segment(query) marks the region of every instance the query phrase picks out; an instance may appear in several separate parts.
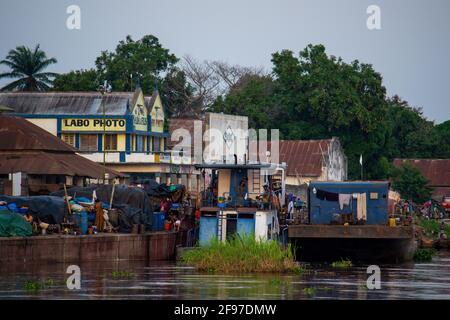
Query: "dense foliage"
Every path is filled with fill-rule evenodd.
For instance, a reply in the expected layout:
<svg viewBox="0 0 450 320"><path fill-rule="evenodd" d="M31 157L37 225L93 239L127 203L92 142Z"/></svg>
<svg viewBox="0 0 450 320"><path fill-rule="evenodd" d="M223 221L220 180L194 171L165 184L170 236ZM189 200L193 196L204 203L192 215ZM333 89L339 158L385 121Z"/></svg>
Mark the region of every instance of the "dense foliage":
<svg viewBox="0 0 450 320"><path fill-rule="evenodd" d="M277 241L260 241L256 240L254 234L233 237L224 242L218 240L214 238L206 245L184 252L181 258L182 261L197 268L199 271L229 273L273 272L271 273L290 272L294 272L298 273L303 271L299 264L295 263L294 250L289 244L287 248L282 248Z"/></svg>
<svg viewBox="0 0 450 320"><path fill-rule="evenodd" d="M323 45L309 45L297 57L291 51L283 50L272 55L273 68L271 76L255 76L243 79L239 85L225 96L218 98L212 108L216 112L232 113L249 116L249 126L256 128L278 128L282 139L317 139L335 136L340 138L348 158L350 180L360 178L359 156L363 154L364 179L386 179L393 171L391 163L394 158L403 158L450 157L450 126L449 122L436 126L432 122L425 119L420 109L411 107L397 96L390 98L386 96L386 90L382 83L382 76L374 70L372 66L356 61L345 63L342 59L327 55Z"/></svg>
<svg viewBox="0 0 450 320"><path fill-rule="evenodd" d="M129 36L124 40L120 41L113 52L107 51L102 51L95 61L96 68L87 70L78 70L59 75L55 80L54 90L61 91L96 91L100 85L106 80L110 83L113 91L132 91L139 85L145 94L152 94L156 84L159 89L163 102L167 106L168 116L180 114L192 95L192 90L187 82L183 73L175 65L178 61L177 57L161 45L158 39L152 35L146 35L136 41Z"/></svg>
<svg viewBox="0 0 450 320"><path fill-rule="evenodd" d="M405 199L410 199L417 203L422 203L430 199L431 189L427 185L428 181L423 177L419 170L408 163L404 163L398 168L393 169L392 176L392 188L400 193L401 197Z"/></svg>
<svg viewBox="0 0 450 320"><path fill-rule="evenodd" d="M87 70L80 70L72 71L68 73L59 75L55 79L53 83L53 90L58 91L96 91L98 88L100 82L98 72L94 69Z"/></svg>

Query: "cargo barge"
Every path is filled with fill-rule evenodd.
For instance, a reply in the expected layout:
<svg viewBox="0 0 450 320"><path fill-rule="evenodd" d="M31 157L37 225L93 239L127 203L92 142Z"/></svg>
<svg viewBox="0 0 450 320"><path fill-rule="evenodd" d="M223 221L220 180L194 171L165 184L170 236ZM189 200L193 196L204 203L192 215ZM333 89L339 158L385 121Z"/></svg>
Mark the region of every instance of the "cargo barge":
<svg viewBox="0 0 450 320"><path fill-rule="evenodd" d="M334 261L342 259L349 259L353 261L376 261L397 262L411 260L417 247L415 237L414 226L389 225L388 202L389 184L385 181L356 181L352 182L311 182L308 189L307 223L289 225L287 232L288 239L295 246L298 259L308 261Z"/></svg>

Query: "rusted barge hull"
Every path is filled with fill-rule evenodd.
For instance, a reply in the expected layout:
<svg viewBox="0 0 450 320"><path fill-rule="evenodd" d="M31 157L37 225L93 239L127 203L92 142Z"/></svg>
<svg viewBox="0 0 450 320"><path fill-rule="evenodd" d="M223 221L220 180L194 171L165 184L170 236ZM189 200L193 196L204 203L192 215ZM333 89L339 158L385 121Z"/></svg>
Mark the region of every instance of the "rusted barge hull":
<svg viewBox="0 0 450 320"><path fill-rule="evenodd" d="M72 262L77 263L95 261L149 261L175 260L176 246L180 233L170 232L150 232L145 234L105 234L73 236L59 235L38 236L25 238L18 237L6 238L0 238L0 265L8 263L65 263Z"/></svg>
<svg viewBox="0 0 450 320"><path fill-rule="evenodd" d="M414 236L414 228L405 226L391 227L380 225L353 225L349 226L335 225L291 225L288 229L288 235L290 242L295 245L297 256L299 260L308 261L334 261L347 258L353 261L395 262L408 261L412 259L417 246Z"/></svg>

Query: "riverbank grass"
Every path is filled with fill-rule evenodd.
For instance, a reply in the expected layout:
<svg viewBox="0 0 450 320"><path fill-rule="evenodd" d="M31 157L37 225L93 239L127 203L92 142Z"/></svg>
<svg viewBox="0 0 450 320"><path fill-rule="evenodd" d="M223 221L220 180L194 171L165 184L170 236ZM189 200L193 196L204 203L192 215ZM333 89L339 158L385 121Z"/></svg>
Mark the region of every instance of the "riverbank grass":
<svg viewBox="0 0 450 320"><path fill-rule="evenodd" d="M283 248L277 241L257 241L253 235L245 236L240 237L236 236L231 239L224 242L213 239L206 245L183 253L181 261L196 268L200 271L208 272L231 273L247 273L256 272L279 273L285 273L289 272L296 273L302 273L303 269L295 260L293 249L289 244L287 248Z"/></svg>
<svg viewBox="0 0 450 320"><path fill-rule="evenodd" d="M436 220L422 218L418 218L418 225L423 228L424 232L425 232L426 236L435 239L437 239L439 235L440 229L440 222ZM449 236L450 238L450 226L445 224L444 231L448 238Z"/></svg>
<svg viewBox="0 0 450 320"><path fill-rule="evenodd" d="M421 248L423 249L418 249L415 253L414 257L414 261L419 262L427 262L432 261L433 256L437 254L437 250L433 248Z"/></svg>

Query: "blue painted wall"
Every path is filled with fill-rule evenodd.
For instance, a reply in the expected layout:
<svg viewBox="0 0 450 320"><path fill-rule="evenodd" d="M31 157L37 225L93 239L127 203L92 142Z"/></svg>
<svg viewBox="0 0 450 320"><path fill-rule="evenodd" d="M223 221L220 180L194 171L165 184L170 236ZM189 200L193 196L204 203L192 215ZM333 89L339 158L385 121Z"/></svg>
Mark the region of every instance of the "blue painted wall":
<svg viewBox="0 0 450 320"><path fill-rule="evenodd" d="M255 214L253 214L253 218L241 218L238 214L237 227L237 233L240 235L248 234L247 235L255 234Z"/></svg>
<svg viewBox="0 0 450 320"><path fill-rule="evenodd" d="M217 218L214 216L201 216L200 220L199 237L199 242L200 246L206 245L213 237L217 237Z"/></svg>
<svg viewBox="0 0 450 320"><path fill-rule="evenodd" d="M367 219L366 224L385 224L388 219L387 207L388 201L388 182L311 182L309 188L309 211L311 224L330 224L333 219L333 214L352 213L356 221L357 204L356 199L352 199L350 207L344 206L343 210L340 209L338 201L331 201L318 199L313 191L315 189L329 192L350 194L357 193L366 193L367 203ZM374 200L370 199L370 192L378 193L378 199Z"/></svg>

